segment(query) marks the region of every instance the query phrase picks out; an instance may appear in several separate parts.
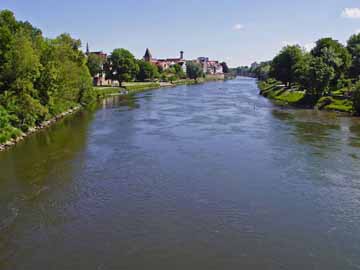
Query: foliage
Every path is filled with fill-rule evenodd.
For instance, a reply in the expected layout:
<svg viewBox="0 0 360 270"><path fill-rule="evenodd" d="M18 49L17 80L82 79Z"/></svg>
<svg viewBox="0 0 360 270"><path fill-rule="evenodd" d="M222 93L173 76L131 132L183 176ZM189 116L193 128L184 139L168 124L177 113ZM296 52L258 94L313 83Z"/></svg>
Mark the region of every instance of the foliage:
<svg viewBox="0 0 360 270"><path fill-rule="evenodd" d="M102 71L105 60L105 59L98 55L93 53L91 53L88 55L87 62L87 66L92 77L96 76L98 74Z"/></svg>
<svg viewBox="0 0 360 270"><path fill-rule="evenodd" d="M33 27L30 23L17 21L11 11L0 11L0 94L1 122L0 137L8 139L16 134L19 129L25 131L43 121L76 105L80 102L91 102L92 83L84 55L79 49L81 45L80 41L73 39L68 35L64 34L55 39L45 39L39 29Z"/></svg>
<svg viewBox="0 0 360 270"><path fill-rule="evenodd" d="M223 72L226 74L230 72L230 70L226 62L222 62L221 64L223 69Z"/></svg>
<svg viewBox="0 0 360 270"><path fill-rule="evenodd" d="M139 67L137 62L135 58L128 50L124 49L114 49L110 57L110 62L106 66L106 71L107 77L113 80L117 80L121 86L123 82L133 81L136 77L139 71Z"/></svg>
<svg viewBox="0 0 360 270"><path fill-rule="evenodd" d="M355 85L355 89L354 89L352 98L354 111L358 114L360 115L360 82L359 82Z"/></svg>
<svg viewBox="0 0 360 270"><path fill-rule="evenodd" d="M311 57L308 66L304 69L304 73L303 75L306 81L307 81L305 85L308 86L307 92L318 97L322 96L325 92L329 90L330 83L334 79L335 75L335 70L330 66L326 64L322 58L318 57Z"/></svg>
<svg viewBox="0 0 360 270"><path fill-rule="evenodd" d="M336 87L337 81L345 76L348 72L351 65L351 56L347 49L342 44L337 41L330 38L324 38L316 41L316 46L312 49L311 54L315 57L320 57L326 65L333 68L335 73L333 78L331 82L331 86Z"/></svg>
<svg viewBox="0 0 360 270"><path fill-rule="evenodd" d="M347 43L347 48L349 52L351 55L351 64L350 71L349 73L351 77L356 79L360 79L360 34L356 34L356 35L351 36Z"/></svg>
<svg viewBox="0 0 360 270"><path fill-rule="evenodd" d="M155 65L143 60L140 60L138 61L139 71L137 75L137 80L142 81L148 81L155 80L153 79L160 77L157 66L155 66Z"/></svg>
<svg viewBox="0 0 360 270"><path fill-rule="evenodd" d="M285 84L291 84L295 82L296 78L296 64L303 58L304 54L300 46L296 45L294 46L286 46L273 60L271 64L270 75L276 79L283 82Z"/></svg>
<svg viewBox="0 0 360 270"><path fill-rule="evenodd" d="M187 76L191 79L197 80L199 78L203 76L203 71L201 65L197 63L193 62L188 62L187 65Z"/></svg>
<svg viewBox="0 0 360 270"><path fill-rule="evenodd" d="M256 77L257 78L261 80L265 80L269 78L270 74L271 64L271 62L262 62L260 65L253 70L250 71L250 73L254 73Z"/></svg>
<svg viewBox="0 0 360 270"><path fill-rule="evenodd" d="M185 79L186 77L186 75L183 69L179 64L175 64L173 68L175 72L175 75L177 79Z"/></svg>
<svg viewBox="0 0 360 270"><path fill-rule="evenodd" d="M10 115L5 109L4 107L0 106L0 143L3 143L7 141L12 138L15 138L21 134L20 130L12 126L12 122L17 122L17 120L14 115Z"/></svg>

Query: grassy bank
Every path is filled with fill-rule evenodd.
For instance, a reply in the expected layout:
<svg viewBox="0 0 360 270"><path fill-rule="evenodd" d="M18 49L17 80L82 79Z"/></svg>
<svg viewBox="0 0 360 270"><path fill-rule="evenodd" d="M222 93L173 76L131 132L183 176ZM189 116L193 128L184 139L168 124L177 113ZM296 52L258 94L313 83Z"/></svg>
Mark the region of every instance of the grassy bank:
<svg viewBox="0 0 360 270"><path fill-rule="evenodd" d="M94 87L95 97L96 95L97 100L102 99L108 96L117 94L119 93L121 88L117 87Z"/></svg>
<svg viewBox="0 0 360 270"><path fill-rule="evenodd" d="M124 89L125 89L131 93L144 91L146 90L157 89L161 87L160 83L156 82L131 82L127 83L124 83L123 85Z"/></svg>
<svg viewBox="0 0 360 270"><path fill-rule="evenodd" d="M340 90L336 92L334 92L332 96L324 96L319 99L306 95L305 91L301 91L295 86L290 89L286 87L277 81L273 80L269 80L267 81L262 81L258 83L260 90L260 94L272 100L279 105L287 105L304 108L310 108L322 110L335 111L350 113L353 113L353 103L350 98L340 94Z"/></svg>

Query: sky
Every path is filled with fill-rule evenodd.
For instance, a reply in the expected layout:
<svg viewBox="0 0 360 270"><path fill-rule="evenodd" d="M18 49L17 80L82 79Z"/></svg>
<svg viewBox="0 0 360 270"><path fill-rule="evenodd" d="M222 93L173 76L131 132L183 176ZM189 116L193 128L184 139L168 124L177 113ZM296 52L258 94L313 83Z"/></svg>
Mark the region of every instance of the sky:
<svg viewBox="0 0 360 270"><path fill-rule="evenodd" d="M184 50L186 59L193 59L203 55L214 60L226 61L231 67L250 64L256 61L264 61L272 59L284 45L297 43L310 50L315 41L323 37L331 37L345 43L351 35L360 31L360 0L344 0L208 0L82 0L0 0L0 9L10 9L19 20L28 21L43 31L44 35L51 38L63 33L70 33L74 38L81 39L84 49L88 41L91 51L101 50L108 53L115 48L127 48L138 58L143 57L146 47L150 49L154 58L178 57L179 51Z"/></svg>

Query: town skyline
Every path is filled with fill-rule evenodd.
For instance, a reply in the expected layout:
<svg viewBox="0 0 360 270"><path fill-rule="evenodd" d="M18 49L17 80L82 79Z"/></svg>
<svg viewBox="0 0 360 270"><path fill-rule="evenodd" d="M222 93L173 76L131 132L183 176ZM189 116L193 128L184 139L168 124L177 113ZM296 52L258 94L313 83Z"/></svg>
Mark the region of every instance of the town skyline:
<svg viewBox="0 0 360 270"><path fill-rule="evenodd" d="M71 2L67 0L59 2L42 0L34 1L24 1L3 0L0 4L0 9L9 9L15 12L19 20L30 21L37 27L43 30L44 35L51 38L65 32L82 41L83 51L88 42L92 50L110 53L114 48L121 47L131 50L137 58L142 58L144 48L148 48L160 58L166 58L182 49L185 53L187 58L192 59L202 56L224 60L232 67L246 65L271 59L284 45L296 43L309 50L320 37L330 36L344 43L350 35L360 31L360 8L358 2L348 0L339 2L334 0L322 0L315 2L307 0L300 3L291 3L281 0L269 3L262 0L255 0L250 4L245 1L224 0L221 5L215 1L207 1L205 6L201 1L174 1L170 3L162 0L133 2L128 0L118 1L111 0L105 1L100 9L97 2L91 0Z"/></svg>

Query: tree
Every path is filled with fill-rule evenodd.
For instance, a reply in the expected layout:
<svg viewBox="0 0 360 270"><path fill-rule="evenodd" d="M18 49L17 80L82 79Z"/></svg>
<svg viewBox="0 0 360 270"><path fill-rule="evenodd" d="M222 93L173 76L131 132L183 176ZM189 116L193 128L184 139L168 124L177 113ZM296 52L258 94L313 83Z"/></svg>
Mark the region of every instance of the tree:
<svg viewBox="0 0 360 270"><path fill-rule="evenodd" d="M300 62L304 54L304 53L300 46L296 45L294 46L286 46L274 59L271 64L270 72L270 76L286 84L290 85L296 81L295 73L295 68L297 63Z"/></svg>
<svg viewBox="0 0 360 270"><path fill-rule="evenodd" d="M41 30L34 27L28 22L17 21L11 11L0 11L0 141L5 141L18 135L20 130L25 131L47 119L80 104L90 103L94 98L91 78L84 54L79 49L81 45L80 40L73 39L69 34L63 34L54 39L44 39Z"/></svg>
<svg viewBox="0 0 360 270"><path fill-rule="evenodd" d="M340 43L338 41L331 38L324 38L316 41L316 46L312 49L311 53L314 57L318 57L322 58L323 62L334 69L335 74L330 84L333 88L337 86L337 82L341 79L347 74L349 69L351 65L351 56L347 49Z"/></svg>
<svg viewBox="0 0 360 270"><path fill-rule="evenodd" d="M106 73L108 78L119 81L120 85L124 82L134 80L139 71L139 67L135 58L128 50L124 49L115 49L112 53L110 57L110 65L107 65Z"/></svg>
<svg viewBox="0 0 360 270"><path fill-rule="evenodd" d="M230 72L229 68L226 62L222 62L221 64L223 69L223 72L226 74Z"/></svg>
<svg viewBox="0 0 360 270"><path fill-rule="evenodd" d="M350 69L350 76L353 78L359 79L360 75L360 34L356 34L351 36L347 43L347 48L352 57L352 61Z"/></svg>
<svg viewBox="0 0 360 270"><path fill-rule="evenodd" d="M159 77L159 74L157 66L155 66L155 65L143 60L140 60L138 61L139 71L137 75L137 79L140 81L143 81L152 80Z"/></svg>
<svg viewBox="0 0 360 270"><path fill-rule="evenodd" d="M322 58L318 57L309 56L302 62L301 66L298 66L297 72L299 79L300 77L299 83L300 82L303 88L305 88L308 94L318 97L321 97L325 92L329 90L330 83L335 78L335 72L334 68L326 64Z"/></svg>
<svg viewBox="0 0 360 270"><path fill-rule="evenodd" d="M173 67L175 75L177 78L178 79L185 79L186 77L186 75L181 65L177 64L176 63Z"/></svg>
<svg viewBox="0 0 360 270"><path fill-rule="evenodd" d="M102 71L105 60L104 58L96 54L92 53L90 53L87 59L87 66L89 69L91 76L94 77Z"/></svg>
<svg viewBox="0 0 360 270"><path fill-rule="evenodd" d="M360 81L355 85L355 89L354 89L352 98L354 110L359 116L360 114Z"/></svg>
<svg viewBox="0 0 360 270"><path fill-rule="evenodd" d="M263 62L253 70L250 71L255 74L256 78L258 78L260 80L265 80L269 78L270 71L271 67L271 61L266 61L268 62Z"/></svg>
<svg viewBox="0 0 360 270"><path fill-rule="evenodd" d="M191 79L197 80L198 78L203 76L203 71L201 65L198 63L192 62L188 61L190 62L187 62L187 76Z"/></svg>
<svg viewBox="0 0 360 270"><path fill-rule="evenodd" d="M3 78L2 79L3 75L4 64L9 60L9 56L8 54L12 47L13 42L14 40L14 36L19 27L19 25L15 18L13 13L11 11L5 10L4 11L0 11L0 93L6 90L6 86L4 85Z"/></svg>

